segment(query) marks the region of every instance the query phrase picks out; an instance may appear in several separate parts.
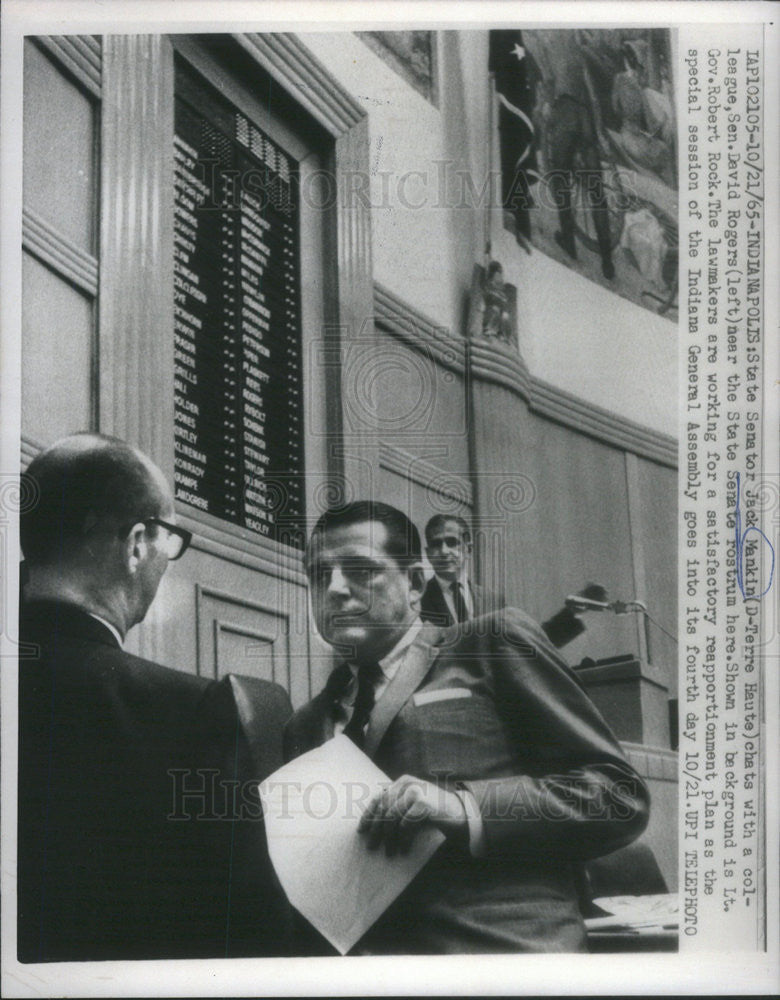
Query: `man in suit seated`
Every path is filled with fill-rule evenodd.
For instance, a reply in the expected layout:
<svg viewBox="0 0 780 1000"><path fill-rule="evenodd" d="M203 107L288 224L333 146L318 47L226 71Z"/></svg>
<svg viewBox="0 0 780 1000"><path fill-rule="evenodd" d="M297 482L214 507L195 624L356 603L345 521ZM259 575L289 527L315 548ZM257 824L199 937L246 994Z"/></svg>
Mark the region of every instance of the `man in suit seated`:
<svg viewBox="0 0 780 1000"><path fill-rule="evenodd" d="M426 554L435 574L426 584L420 603L420 613L423 621L445 626L464 621L504 607L506 602L502 594L493 592L473 582L470 577L470 564L472 548L471 531L466 521L458 515L436 514L425 525ZM584 623L565 605L551 618L540 624L553 646L560 648L570 642L585 630ZM589 583L581 595L606 601L606 593L597 585Z"/></svg>
<svg viewBox="0 0 780 1000"><path fill-rule="evenodd" d="M122 651L127 631L144 619L170 561L182 556L192 536L177 524L171 490L160 470L141 452L117 439L86 433L66 437L36 457L27 471L37 499L20 517L26 581L21 605L19 681L18 954L23 962L274 954L286 952L289 909L270 871L262 822L234 803L232 791L244 789L280 766L282 727L291 710L285 691L274 684L230 677L218 683L168 668ZM262 746L247 739L244 720L263 733Z"/></svg>
<svg viewBox="0 0 780 1000"><path fill-rule="evenodd" d="M292 759L342 732L355 741L392 780L388 788L367 805L358 829L369 849L404 852L420 829L431 824L447 836L443 846L355 947L362 954L585 951L585 933L578 907L577 886L581 863L631 842L647 825L648 793L607 727L539 626L517 609L506 609L448 629L422 624L418 613L424 585L419 532L403 513L381 502L361 501L324 512L315 526L305 556L317 629L341 658L322 692L294 714L285 731L285 756Z"/></svg>

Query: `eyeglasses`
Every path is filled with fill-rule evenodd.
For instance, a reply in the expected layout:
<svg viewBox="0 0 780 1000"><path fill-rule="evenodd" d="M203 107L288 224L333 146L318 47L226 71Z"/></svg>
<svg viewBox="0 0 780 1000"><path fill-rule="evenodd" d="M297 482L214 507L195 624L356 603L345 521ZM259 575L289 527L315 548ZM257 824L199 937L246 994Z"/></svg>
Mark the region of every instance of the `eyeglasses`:
<svg viewBox="0 0 780 1000"><path fill-rule="evenodd" d="M144 520L144 525L156 525L165 529L167 533L162 545L169 561L173 561L181 557L190 545L193 536L191 532L181 527L158 518L152 517Z"/></svg>

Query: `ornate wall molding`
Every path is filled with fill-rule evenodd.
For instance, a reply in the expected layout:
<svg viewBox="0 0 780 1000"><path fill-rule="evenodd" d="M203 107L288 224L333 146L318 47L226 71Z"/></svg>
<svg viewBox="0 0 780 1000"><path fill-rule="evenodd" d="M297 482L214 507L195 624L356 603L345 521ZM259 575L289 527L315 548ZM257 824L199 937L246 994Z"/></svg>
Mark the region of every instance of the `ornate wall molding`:
<svg viewBox="0 0 780 1000"><path fill-rule="evenodd" d="M84 251L37 213L28 208L23 208L22 232L23 246L30 253L55 270L57 274L74 284L78 289L93 297L97 295L98 287L98 259Z"/></svg>
<svg viewBox="0 0 780 1000"><path fill-rule="evenodd" d="M513 392L526 402L533 408L533 393L530 376L526 365L519 353L512 348L495 341L472 340L468 342L469 371L471 377L503 387Z"/></svg>
<svg viewBox="0 0 780 1000"><path fill-rule="evenodd" d="M399 341L461 375L465 373L467 357L470 377L502 386L513 392L527 403L533 414L556 422L609 445L675 469L678 464L678 444L675 438L653 430L573 395L532 375L520 355L512 349L493 341L465 341L452 335L380 284L375 282L374 309L377 323Z"/></svg>
<svg viewBox="0 0 780 1000"><path fill-rule="evenodd" d="M204 675L204 666L212 665L215 669L215 678L224 674L219 659L220 634L233 634L247 640L255 640L251 645L268 648L272 665L272 680L285 686L289 692L291 684L291 667L289 641L290 620L289 615L270 605L251 600L238 593L230 592L196 584L195 593L196 660L199 675ZM257 620L251 623L236 621L235 614L243 611L255 616ZM275 633L262 625L264 619L270 619L281 624L281 629Z"/></svg>
<svg viewBox="0 0 780 1000"><path fill-rule="evenodd" d="M565 425L613 446L675 469L678 465L678 444L675 438L656 431L588 402L536 378L531 375L531 409L537 414Z"/></svg>
<svg viewBox="0 0 780 1000"><path fill-rule="evenodd" d="M99 347L100 365L99 429L135 443L159 464L169 479L173 480L173 263L170 248L173 244L173 77L173 61L170 41L162 36L140 35L107 35L104 54L104 108L102 118Z"/></svg>
<svg viewBox="0 0 780 1000"><path fill-rule="evenodd" d="M396 338L416 350L431 357L442 366L460 375L464 375L466 368L466 343L461 339L453 337L446 328L437 326L420 312L407 304L379 283L374 283L374 310L376 321Z"/></svg>
<svg viewBox="0 0 780 1000"><path fill-rule="evenodd" d="M102 55L100 38L85 34L84 36L40 36L36 38L37 43L52 56L97 98L101 98L102 82Z"/></svg>
<svg viewBox="0 0 780 1000"><path fill-rule="evenodd" d="M170 39L160 35L107 35L103 44L103 112L101 116L101 168L100 259L98 332L99 381L98 429L133 443L155 460L172 483L174 466L173 429L173 259L170 250L173 244L173 63ZM164 647L165 622L154 603L138 635L139 654L159 661Z"/></svg>
<svg viewBox="0 0 780 1000"><path fill-rule="evenodd" d="M303 553L285 547L273 541L251 533L243 529L199 512L191 516L189 508L181 506L177 510L179 523L193 532L192 548L231 563L258 571L289 583L304 587L308 585L303 568Z"/></svg>
<svg viewBox="0 0 780 1000"><path fill-rule="evenodd" d="M473 506L473 487L467 476L439 467L428 459L417 456L383 441L380 445L380 466L427 489L459 503L463 503Z"/></svg>
<svg viewBox="0 0 780 1000"><path fill-rule="evenodd" d="M366 117L364 109L319 62L294 34L280 33L257 34L259 33L233 35L237 42L274 78L282 80L290 96L315 118L331 135L336 136L346 132Z"/></svg>

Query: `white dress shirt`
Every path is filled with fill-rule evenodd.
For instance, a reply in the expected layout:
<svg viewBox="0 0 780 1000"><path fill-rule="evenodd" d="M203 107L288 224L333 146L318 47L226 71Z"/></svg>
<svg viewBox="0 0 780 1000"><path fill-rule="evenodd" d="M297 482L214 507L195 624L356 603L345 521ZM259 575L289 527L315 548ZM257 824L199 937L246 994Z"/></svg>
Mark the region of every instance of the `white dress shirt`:
<svg viewBox="0 0 780 1000"><path fill-rule="evenodd" d="M381 672L381 676L374 688L374 698L376 703L400 668L405 660L406 651L413 644L423 627L422 621L418 618L385 657L378 661ZM358 684L357 678L359 667L355 664L350 663L351 679L344 692L340 704L342 710L341 715L335 722L335 733L340 734L346 726L351 716L357 692Z"/></svg>
<svg viewBox="0 0 780 1000"><path fill-rule="evenodd" d="M120 648L123 648L123 639L115 626L103 618L89 611L88 614L107 628L116 638Z"/></svg>
<svg viewBox="0 0 780 1000"><path fill-rule="evenodd" d="M458 618L451 589L453 582L458 582L461 587L461 592L467 608L469 618L474 618L474 601L471 587L465 567L457 581L451 581L445 580L436 574L435 577L441 589L447 606L453 621L457 622Z"/></svg>

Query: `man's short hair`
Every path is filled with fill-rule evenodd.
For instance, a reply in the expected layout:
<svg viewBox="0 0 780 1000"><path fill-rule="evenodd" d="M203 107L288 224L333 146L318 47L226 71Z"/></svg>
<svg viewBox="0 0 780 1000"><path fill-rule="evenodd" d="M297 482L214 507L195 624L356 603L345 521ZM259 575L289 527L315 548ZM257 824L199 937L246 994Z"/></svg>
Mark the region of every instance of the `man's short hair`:
<svg viewBox="0 0 780 1000"><path fill-rule="evenodd" d="M359 500L340 506L329 508L320 515L312 531L309 543L309 550L315 537L333 529L366 522L376 522L384 525L387 532L386 552L401 566L407 566L422 560L422 552L419 531L406 514L391 505L379 501Z"/></svg>
<svg viewBox="0 0 780 1000"><path fill-rule="evenodd" d="M26 474L34 483L37 501L20 515L20 540L25 559L31 565L45 565L72 554L93 530L112 531L160 515L164 497L152 474L153 465L134 448L117 438L86 432L65 437L37 456L28 467Z"/></svg>
<svg viewBox="0 0 780 1000"><path fill-rule="evenodd" d="M466 520L460 515L439 513L430 518L425 527L425 533L426 543L430 544L431 536L433 532L443 527L448 522L453 522L457 524L463 541L467 543L471 543L471 530Z"/></svg>

